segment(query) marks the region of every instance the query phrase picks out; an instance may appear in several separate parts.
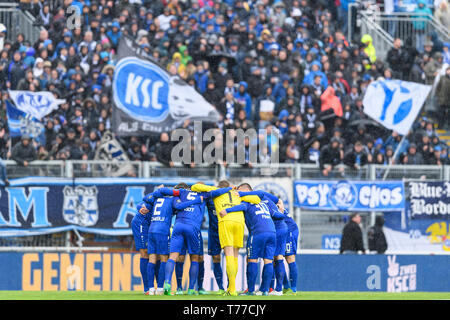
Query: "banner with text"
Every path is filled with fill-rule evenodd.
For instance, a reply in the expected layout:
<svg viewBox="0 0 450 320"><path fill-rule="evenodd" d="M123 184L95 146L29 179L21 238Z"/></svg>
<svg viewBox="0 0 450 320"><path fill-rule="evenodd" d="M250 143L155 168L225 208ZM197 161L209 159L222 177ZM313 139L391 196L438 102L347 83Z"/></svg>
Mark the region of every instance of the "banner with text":
<svg viewBox="0 0 450 320"><path fill-rule="evenodd" d="M337 211L399 211L404 210L405 195L403 182L399 181L385 181L381 182L377 181L321 181L294 181L294 205L303 209Z"/></svg>
<svg viewBox="0 0 450 320"><path fill-rule="evenodd" d="M74 179L25 178L21 179L12 179L9 187L0 189L0 236L25 236L68 231L76 229L83 232L113 235L131 235L130 223L136 211L136 204L142 200L144 195L153 191L154 187L163 184L167 186L173 186L179 181L167 179L109 178L82 178Z"/></svg>
<svg viewBox="0 0 450 320"><path fill-rule="evenodd" d="M123 36L119 41L117 57L117 65L115 66L112 84L114 106L113 111L113 124L114 132L119 136L127 136L146 135L153 133L169 132L176 128L180 128L186 119L213 122L219 121L219 114L215 108L204 99L202 95L178 76L169 73L159 65L129 37Z"/></svg>
<svg viewBox="0 0 450 320"><path fill-rule="evenodd" d="M446 181L411 181L405 184L408 192L408 199L406 202L405 211L400 213L396 212L387 212L384 214L385 220L384 230L390 251L411 251L416 252L439 253L445 251L450 251L450 182Z"/></svg>

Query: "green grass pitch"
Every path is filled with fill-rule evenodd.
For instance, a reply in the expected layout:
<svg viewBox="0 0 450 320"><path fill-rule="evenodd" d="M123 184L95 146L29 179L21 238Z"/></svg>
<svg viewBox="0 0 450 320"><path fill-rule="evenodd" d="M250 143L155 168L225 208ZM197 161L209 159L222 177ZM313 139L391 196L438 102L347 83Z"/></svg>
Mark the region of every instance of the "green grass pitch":
<svg viewBox="0 0 450 320"><path fill-rule="evenodd" d="M419 292L397 293L375 292L297 292L297 295L272 296L248 296L224 297L213 293L206 295L190 296L186 295L162 296L146 296L142 293L133 291L128 292L116 291L58 291L54 292L28 291L0 291L0 300L237 300L241 301L248 300L433 300L450 299L450 292Z"/></svg>

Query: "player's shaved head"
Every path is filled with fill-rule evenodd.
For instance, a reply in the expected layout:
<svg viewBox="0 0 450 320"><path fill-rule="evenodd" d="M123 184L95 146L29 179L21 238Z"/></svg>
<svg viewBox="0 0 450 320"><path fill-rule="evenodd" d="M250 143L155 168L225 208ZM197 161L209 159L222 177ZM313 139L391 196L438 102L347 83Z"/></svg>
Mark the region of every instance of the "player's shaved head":
<svg viewBox="0 0 450 320"><path fill-rule="evenodd" d="M157 186L156 185L155 190L165 187L164 186L163 184L162 184Z"/></svg>
<svg viewBox="0 0 450 320"><path fill-rule="evenodd" d="M219 180L218 187L221 188L225 188L230 187L230 183L226 180L221 180L220 182Z"/></svg>
<svg viewBox="0 0 450 320"><path fill-rule="evenodd" d="M182 182L180 183L179 183L173 188L176 189L189 189L189 187L186 183Z"/></svg>
<svg viewBox="0 0 450 320"><path fill-rule="evenodd" d="M247 190L251 191L253 190L250 184L248 183L244 183L240 184L237 188L239 190Z"/></svg>

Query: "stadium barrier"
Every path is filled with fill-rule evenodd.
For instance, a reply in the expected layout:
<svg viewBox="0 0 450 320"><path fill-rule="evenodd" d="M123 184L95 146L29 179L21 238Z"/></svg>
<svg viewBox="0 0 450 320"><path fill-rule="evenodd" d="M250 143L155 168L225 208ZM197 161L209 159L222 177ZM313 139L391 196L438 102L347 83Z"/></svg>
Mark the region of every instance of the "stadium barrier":
<svg viewBox="0 0 450 320"><path fill-rule="evenodd" d="M305 250L296 256L298 268L298 281L297 290L302 291L356 291L389 292L450 292L450 271L448 267L450 260L450 255L389 254L385 255L339 255L334 253L310 252ZM144 291L139 269L140 254L136 253L86 252L70 253L66 252L0 252L0 290L49 291ZM209 291L218 289L211 267L211 257L205 254L205 269L204 288ZM241 254L239 258L239 270L236 283L238 291L246 288L245 255ZM182 284L188 283L187 260ZM226 284L226 273L224 273L224 284ZM263 271L259 264L259 274ZM225 267L223 258L221 267ZM261 284L257 282L256 289Z"/></svg>
<svg viewBox="0 0 450 320"><path fill-rule="evenodd" d="M420 180L429 181L433 180L450 181L450 166L414 166L397 165L393 166L369 165L358 171L345 168L344 174L336 170L330 177L323 177L318 166L311 164L279 164L277 174L273 173L268 165L256 164L251 168L235 166L199 166L195 168L180 166L169 168L157 162L136 162L124 163L134 171L132 176L116 178L125 180L124 184L132 184L148 182L163 183L185 181L217 181L221 179L229 179L234 185L246 180L256 188L272 191L280 196L290 210L301 230L299 246L304 249L335 249L348 215L348 211L333 211L306 209L301 209L293 206L293 189L292 185L294 180L323 180L330 179L337 180L380 181L384 176L385 171L390 168L386 180L402 180L406 183L411 180ZM30 220L37 212L29 205L38 199L32 198L49 191L32 191L31 187L40 187L33 176L40 176L39 181L60 183L64 181L71 186L93 178L111 177L122 164L113 167L111 161L32 161L28 167L20 167L13 161L8 159L5 163L12 186L21 187L14 195L22 197L17 201L16 209L8 215L8 202L10 196L7 189L1 194L5 206L2 210L4 218L7 222L11 214L19 219L23 216ZM3 234L0 238L0 245L5 246L67 246L69 242L66 230L59 233L17 236ZM362 225L365 244L367 248L367 229L374 224L375 212L367 212L362 215ZM105 242L98 235L86 241L87 245L94 245L95 241ZM62 209L62 197L52 194L52 201L47 201L47 205L55 206L54 199L58 198ZM209 224L205 221L204 228ZM125 193L125 189L119 192Z"/></svg>

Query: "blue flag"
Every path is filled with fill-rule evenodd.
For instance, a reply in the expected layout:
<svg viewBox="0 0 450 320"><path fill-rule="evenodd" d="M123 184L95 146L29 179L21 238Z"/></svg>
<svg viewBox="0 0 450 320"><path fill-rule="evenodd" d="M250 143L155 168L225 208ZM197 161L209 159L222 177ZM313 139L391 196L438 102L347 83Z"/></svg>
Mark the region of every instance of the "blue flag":
<svg viewBox="0 0 450 320"><path fill-rule="evenodd" d="M12 137L19 137L25 134L27 134L36 141L41 144L45 144L45 129L43 124L38 120L32 116L16 108L9 100L6 101L7 111L8 125L11 138Z"/></svg>

